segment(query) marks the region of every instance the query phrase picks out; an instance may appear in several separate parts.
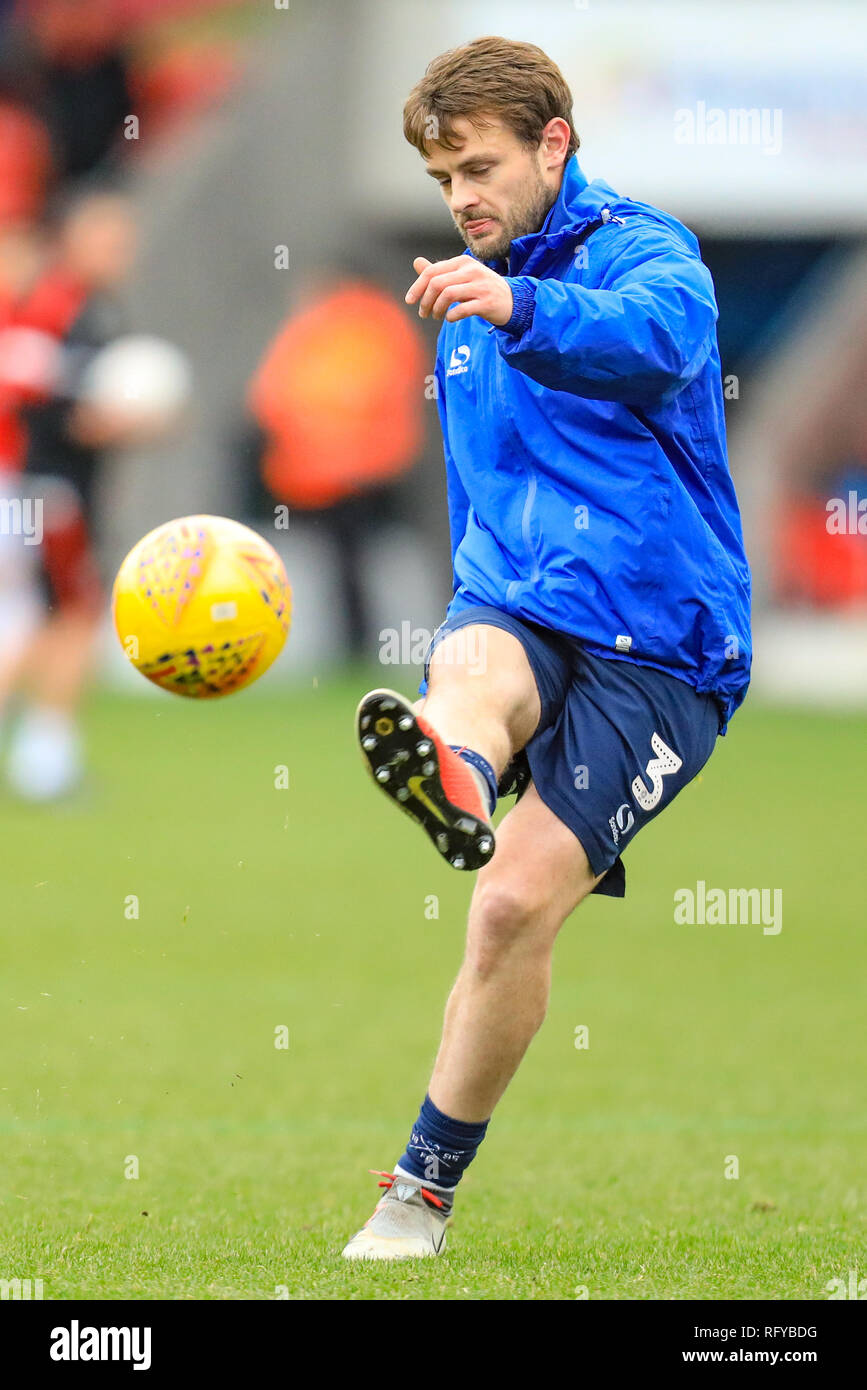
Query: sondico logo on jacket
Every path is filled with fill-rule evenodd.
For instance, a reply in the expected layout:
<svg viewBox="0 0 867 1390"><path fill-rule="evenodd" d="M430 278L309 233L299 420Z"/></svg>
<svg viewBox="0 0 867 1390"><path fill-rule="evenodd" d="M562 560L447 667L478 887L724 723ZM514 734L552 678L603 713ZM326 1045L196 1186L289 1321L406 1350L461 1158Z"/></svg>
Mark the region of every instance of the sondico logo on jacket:
<svg viewBox="0 0 867 1390"><path fill-rule="evenodd" d="M468 366L471 350L469 346L463 345L452 350L449 366L446 373L447 378L468 372L469 368Z"/></svg>

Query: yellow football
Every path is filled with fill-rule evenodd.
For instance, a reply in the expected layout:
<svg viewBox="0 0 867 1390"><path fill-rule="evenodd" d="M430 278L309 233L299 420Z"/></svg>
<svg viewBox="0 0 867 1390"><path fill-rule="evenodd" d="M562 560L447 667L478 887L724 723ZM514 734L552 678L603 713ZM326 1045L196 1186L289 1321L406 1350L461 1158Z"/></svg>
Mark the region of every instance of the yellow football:
<svg viewBox="0 0 867 1390"><path fill-rule="evenodd" d="M195 698L216 698L247 687L267 670L283 648L291 622L291 591L281 559L270 544L250 528L223 517L200 515L171 520L148 533L129 553L120 568L113 587L112 608L116 631L128 659L144 677L172 693Z"/></svg>

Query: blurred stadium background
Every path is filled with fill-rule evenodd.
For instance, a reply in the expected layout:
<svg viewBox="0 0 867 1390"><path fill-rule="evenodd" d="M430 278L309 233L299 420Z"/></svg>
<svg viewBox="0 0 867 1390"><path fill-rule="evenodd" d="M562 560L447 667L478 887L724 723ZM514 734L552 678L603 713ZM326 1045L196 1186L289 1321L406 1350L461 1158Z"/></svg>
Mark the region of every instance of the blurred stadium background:
<svg viewBox="0 0 867 1390"><path fill-rule="evenodd" d="M279 674L318 673L353 649L376 657L378 632L405 622L432 631L449 595L443 479L435 407L423 390L436 328L409 320L400 306L415 254L445 255L456 248L450 218L423 179L400 130L401 101L433 52L482 32L502 32L550 45L573 88L584 172L669 209L697 231L717 286L731 453L756 579L756 691L834 702L867 700L867 535L828 533L828 499L867 501L867 298L864 59L867 19L858 4L786 5L719 6L663 5L649 22L641 5L552 3L442 4L432 32L426 7L411 0L274 4L195 0L98 0L84 7L55 0L6 7L0 82L5 222L18 225L50 213L59 188L120 187L132 202L141 244L122 298L127 329L166 337L188 353L195 379L194 402L170 439L101 461L95 522L105 575L144 531L172 515L215 510L274 526L274 502L290 503L292 523L274 536L296 585L296 625ZM292 389L302 357L313 364L297 390L307 406L295 462L271 458L271 492L263 483L262 417L279 443L300 426ZM253 376L291 315L298 328L278 376L251 406ZM382 329L354 370L343 371L360 315ZM103 677L142 691L111 642L102 648ZM337 407L349 417L341 440L324 441L322 420ZM378 411L395 446L364 453ZM713 110L745 113L741 128L714 135ZM370 300L331 299L325 288L350 282ZM686 143L675 114L696 114L694 143ZM335 594L352 602L347 624L333 621ZM329 456L338 449L366 455L338 468Z"/></svg>
<svg viewBox="0 0 867 1390"><path fill-rule="evenodd" d="M54 1292L172 1296L172 1288L256 1297L274 1282L247 1247L250 1222L297 1230L294 1191L326 1252L366 1214L363 1181L347 1197L345 1165L385 1166L414 1110L458 948L466 885L447 881L406 829L407 861L384 904L375 871L379 823L350 742L351 713L366 678L411 689L421 673L417 641L440 623L451 590L445 490L436 408L427 389L437 330L403 308L414 255L449 256L459 248L449 216L400 133L403 98L435 53L486 32L534 41L554 56L572 86L584 173L671 211L697 232L716 283L731 459L755 573L754 691L709 771L701 828L675 809L667 831L636 850L632 927L606 927L573 963L584 1005L622 1020L621 1041L583 1097L568 1088L552 1037L580 1021L571 995L555 995L551 1031L506 1102L502 1130L530 1166L538 1160L525 1124L565 1126L582 1172L591 1141L596 1169L581 1197L598 1236L613 1194L592 1188L617 1163L660 1205L660 1231L707 1209L722 1230L732 1215L694 1179L672 1203L667 1181L684 1131L713 1157L733 1151L728 1122L767 1144L756 1210L790 1204L770 1273L752 1236L729 1232L694 1277L655 1245L656 1283L631 1242L645 1208L617 1209L622 1282L595 1267L604 1296L814 1296L864 1237L853 1216L857 1131L847 1050L861 1028L849 954L865 901L859 780L867 690L867 13L859 3L666 3L373 0L8 0L0 6L0 482L8 519L35 474L48 497L42 547L0 535L1 752L11 776L0 810L11 866L4 1058L26 1059L4 1079L20 1166L3 1202L21 1198L21 1272L51 1267ZM296 610L287 650L261 686L223 708L179 707L131 671L110 629L105 590L128 547L159 522L196 511L226 514L257 527L284 555ZM756 960L775 944L687 960L667 916L678 873L731 882L784 882L789 950L780 971ZM156 430L119 424L78 390L94 355L125 334L152 335L179 348L193 381ZM90 767L81 794L44 810L23 803L54 798L53 779L34 783L14 717L27 688L34 706L82 713ZM132 1211L118 1165L151 1135L171 1176L134 1206L196 1210L213 1277L177 1270L179 1231L155 1251L125 1227ZM257 1071L249 1034L285 1021L287 988L306 1066L282 1098L264 1074L243 1111L233 1076ZM644 1148L617 1128L645 1110L642 1037L651 1039L662 1113L690 1101L692 1118L662 1123L664 1154L648 1179ZM386 1034L350 986L374 953L379 987L424 975L422 996L402 1001ZM467 1276L464 1293L572 1296L574 1253L546 1247L558 1270L539 1286ZM427 975L421 891L440 893L452 958ZM95 1211L104 1228L74 1272L44 1254ZM234 1157L203 1159L207 1180L184 1169L185 1139L206 1148L229 1104ZM319 786L309 746L335 737L328 775L351 786L339 816ZM269 768L285 761L308 809L274 815ZM676 1009L705 1036L688 1059L673 1050L665 1019ZM392 1094L371 1078L399 1036L406 1050ZM120 945L127 894L143 894L142 939ZM419 937L398 960L389 947L401 912L415 915ZM382 669L383 633L398 632L412 670ZM821 1195L839 1240L831 1257L810 1225ZM479 1207L495 1225L498 1160L491 1158ZM364 1288L317 1282L315 1259L292 1294ZM337 1113L352 1128L338 1167L329 1139ZM303 1164L325 1163L322 1190L303 1188ZM128 1133L105 1110L123 1102L137 1112ZM824 1042L817 1052L798 1031L805 1015ZM313 828L318 816L336 838L328 854ZM448 1296L427 1274L413 1296ZM716 968L729 994L703 998ZM135 1039L137 1061L120 1061L122 1035ZM127 1252L124 1270L111 1263L111 1241ZM86 281L81 264L115 267ZM99 319L81 338L82 307ZM75 448L50 449L69 427ZM45 614L62 619L47 644ZM648 1001L641 972L663 993ZM330 1010L345 1009L337 1042ZM736 1035L720 1073L716 1054Z"/></svg>

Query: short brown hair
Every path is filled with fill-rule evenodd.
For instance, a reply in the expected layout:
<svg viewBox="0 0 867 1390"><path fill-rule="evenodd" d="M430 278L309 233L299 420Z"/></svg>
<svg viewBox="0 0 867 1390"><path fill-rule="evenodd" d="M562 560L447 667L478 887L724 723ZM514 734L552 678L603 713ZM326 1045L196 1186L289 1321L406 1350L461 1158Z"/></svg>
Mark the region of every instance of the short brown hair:
<svg viewBox="0 0 867 1390"><path fill-rule="evenodd" d="M572 121L572 94L558 66L536 45L493 36L479 38L448 51L433 59L407 99L403 114L404 137L426 158L432 141L450 149L455 149L454 120L461 117L479 121L489 114L500 117L524 145L536 147L540 143L544 128L551 119L559 116L569 124L571 134L567 158L581 145Z"/></svg>

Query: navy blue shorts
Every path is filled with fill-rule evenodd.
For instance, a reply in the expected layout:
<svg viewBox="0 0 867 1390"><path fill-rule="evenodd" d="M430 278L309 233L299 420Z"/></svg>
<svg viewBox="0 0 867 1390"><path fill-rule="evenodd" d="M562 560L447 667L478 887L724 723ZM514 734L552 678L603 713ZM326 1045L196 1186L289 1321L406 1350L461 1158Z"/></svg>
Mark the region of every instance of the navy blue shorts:
<svg viewBox="0 0 867 1390"><path fill-rule="evenodd" d="M447 633L471 624L487 623L512 633L522 643L535 677L541 704L541 718L535 734L510 767L510 772L528 771L542 800L578 837L595 875L606 874L593 891L615 897L625 896L625 870L621 856L627 845L698 773L710 757L722 724L721 708L711 694L698 694L690 685L673 676L628 660L602 659L585 652L579 640L481 604L460 610L437 629L425 655L424 677L427 681L432 651Z"/></svg>

